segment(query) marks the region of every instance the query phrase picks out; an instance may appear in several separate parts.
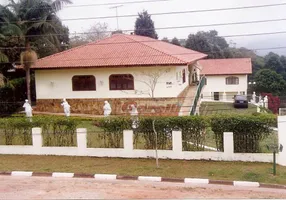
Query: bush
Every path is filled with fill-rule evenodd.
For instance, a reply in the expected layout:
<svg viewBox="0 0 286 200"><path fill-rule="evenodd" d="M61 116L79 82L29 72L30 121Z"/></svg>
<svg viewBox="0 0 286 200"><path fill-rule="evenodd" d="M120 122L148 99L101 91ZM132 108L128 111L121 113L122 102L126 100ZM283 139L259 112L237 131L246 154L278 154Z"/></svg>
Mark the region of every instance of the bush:
<svg viewBox="0 0 286 200"><path fill-rule="evenodd" d="M256 153L260 152L259 142L269 135L271 131L270 127L276 123L276 117L273 115L261 114L256 116L252 115L218 115L210 118L210 123L213 133L214 131L217 148L218 150L223 151L223 132L233 132L234 136L234 153Z"/></svg>
<svg viewBox="0 0 286 200"><path fill-rule="evenodd" d="M139 144L143 143L145 149L155 149L156 145L155 138L155 134L153 128L153 122L155 119L155 127L157 134L157 145L158 149L172 149L172 131L177 130L181 130L183 139L183 148L185 151L194 150L202 150L202 146L205 140L205 130L207 126L207 119L203 117L197 116L189 116L187 117L140 117L138 121L138 127L134 131L134 139L135 149ZM105 135L105 140L108 139L108 147L112 147L117 146L121 140L123 130L132 129L132 119L127 117L127 118L118 117L120 118L113 117L115 118L102 119L97 121L95 125L100 127L104 129Z"/></svg>
<svg viewBox="0 0 286 200"><path fill-rule="evenodd" d="M12 145L13 143L25 145L31 145L32 143L32 139L31 130L33 126L33 124L23 118L0 118L0 132L4 141L3 143L6 145Z"/></svg>
<svg viewBox="0 0 286 200"><path fill-rule="evenodd" d="M77 120L69 119L60 117L56 117L33 117L33 121L31 122L26 118L0 118L0 133L2 133L5 145L21 144L24 145L32 145L32 138L31 129L34 127L38 127L42 128L43 144L45 146L76 146L76 142L75 138L76 128L78 123Z"/></svg>
<svg viewBox="0 0 286 200"><path fill-rule="evenodd" d="M123 145L123 131L126 130L131 129L131 124L132 122L130 118L124 117L110 117L108 118L103 118L97 119L94 123L94 125L102 128L103 130L103 134L99 134L99 138L104 141L104 143L103 147L108 148L121 148Z"/></svg>

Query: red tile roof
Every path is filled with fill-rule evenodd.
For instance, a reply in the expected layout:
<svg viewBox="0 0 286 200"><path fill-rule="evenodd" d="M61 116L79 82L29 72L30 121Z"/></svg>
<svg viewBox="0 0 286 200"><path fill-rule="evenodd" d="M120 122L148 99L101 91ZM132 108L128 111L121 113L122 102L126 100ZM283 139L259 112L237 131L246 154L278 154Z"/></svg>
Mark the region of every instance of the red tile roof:
<svg viewBox="0 0 286 200"><path fill-rule="evenodd" d="M236 58L234 59L210 59L200 60L198 64L202 66L202 70L201 74L208 75L222 75L241 74L251 74L252 72L252 66L251 59L249 58Z"/></svg>
<svg viewBox="0 0 286 200"><path fill-rule="evenodd" d="M132 66L177 65L185 65L208 56L205 54L181 47L147 37L134 35L116 34L108 38L81 46L59 53L40 59L33 68L37 69L56 68L69 68L92 67L113 67Z"/></svg>

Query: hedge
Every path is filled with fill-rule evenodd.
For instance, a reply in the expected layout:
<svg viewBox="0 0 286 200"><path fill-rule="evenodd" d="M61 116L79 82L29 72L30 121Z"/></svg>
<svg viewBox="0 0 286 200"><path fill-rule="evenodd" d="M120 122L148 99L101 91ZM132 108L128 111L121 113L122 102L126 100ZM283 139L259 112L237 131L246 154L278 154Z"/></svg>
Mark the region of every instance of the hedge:
<svg viewBox="0 0 286 200"><path fill-rule="evenodd" d="M0 138L4 140L3 144L8 145L18 144L27 145L32 145L32 140L31 129L34 127L38 127L42 128L43 142L43 146L76 146L76 142L75 137L76 129L78 122L77 120L69 119L60 117L56 117L52 116L53 117L33 117L32 122L25 118L16 118L18 117L10 118L0 118L0 133L4 136Z"/></svg>
<svg viewBox="0 0 286 200"><path fill-rule="evenodd" d="M271 133L271 127L276 125L276 116L268 114L257 114L255 115L217 115L209 117L198 116L176 117L139 117L137 126L134 130L134 145L143 144L143 149L154 149L156 145L155 142L155 136L152 124L155 120L155 128L158 135L158 149L172 149L172 131L178 130L182 131L182 143L184 151L198 151L202 150L205 143L206 133L206 128L211 128L214 133L216 143L218 151L223 151L223 132L234 132L234 151L242 153L255 153L260 152L259 142ZM32 122L25 118L0 118L0 138L4 140L1 144L11 145L15 143L15 139L19 139L23 145L32 145L31 127L41 127L43 136L43 146L76 146L76 129L81 120L72 118L58 117L53 116L49 117L39 117L35 116ZM122 148L123 144L123 131L132 129L132 118L128 117L110 117L97 119L93 121L93 125L102 129L104 133L100 136L104 143L104 147L109 148Z"/></svg>
<svg viewBox="0 0 286 200"><path fill-rule="evenodd" d="M260 152L259 142L271 133L271 127L276 125L276 116L267 114L257 114L255 115L218 115L210 117L197 116L177 117L140 117L139 119L138 128L134 129L134 144L140 143L139 139L143 139L145 149L155 149L155 138L152 123L155 119L155 126L158 136L158 149L170 149L172 131L177 130L182 131L183 149L185 151L198 151L202 150L205 143L206 134L206 130L209 126L214 133L218 151L223 151L223 132L234 132L234 151L238 153L256 153ZM123 137L122 134L125 129L131 129L132 120L130 118L122 117L114 117L107 119L100 119L101 123L96 125L104 129L111 146L116 143L113 138L116 138L120 141ZM114 137L115 134L119 137ZM120 137L117 135L121 134Z"/></svg>
<svg viewBox="0 0 286 200"><path fill-rule="evenodd" d="M214 116L210 118L210 124L211 128L215 135L216 143L218 150L223 151L223 132L233 132L234 136L234 153L256 153L260 152L259 142L268 136L273 131L269 128L276 125L276 116L267 114L261 114L259 115L220 115Z"/></svg>

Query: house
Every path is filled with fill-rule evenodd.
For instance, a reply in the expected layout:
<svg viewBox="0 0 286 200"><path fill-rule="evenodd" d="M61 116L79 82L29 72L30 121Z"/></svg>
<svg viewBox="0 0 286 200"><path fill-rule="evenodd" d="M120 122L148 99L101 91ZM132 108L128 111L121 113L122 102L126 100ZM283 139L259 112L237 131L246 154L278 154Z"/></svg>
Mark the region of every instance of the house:
<svg viewBox="0 0 286 200"><path fill-rule="evenodd" d="M110 102L112 109L112 114L117 115L123 115L129 113L129 108L131 104L135 104L140 114L178 115L182 110L183 104L189 104L186 108L185 114L189 116L192 100L191 96L195 95L199 72L197 61L206 57L205 54L157 40L147 37L133 35L119 34L115 34L110 37L97 42L91 43L40 59L32 68L35 72L36 92L37 99L35 111L60 113L64 111L60 105L62 99L66 98L70 105L72 113L100 115L103 113L103 105L105 100Z"/></svg>
<svg viewBox="0 0 286 200"><path fill-rule="evenodd" d="M235 59L212 59L200 60L199 63L202 69L200 74L206 76L206 84L203 89L201 96L202 100L229 101L233 101L233 96L239 94L246 95L248 87L248 75L252 73L252 66L250 58L239 58Z"/></svg>
<svg viewBox="0 0 286 200"><path fill-rule="evenodd" d="M222 98L224 93L228 96L238 92L247 93L247 74L251 73L251 63L249 59L201 60L208 55L147 37L122 34L115 34L108 38L78 47L40 59L32 68L35 72L36 92L37 99L35 111L59 113L63 112L60 101L65 97L71 106L71 113L99 115L103 114L104 101L108 101L111 105L113 115L127 115L132 104L136 105L140 115L166 115L170 116L189 115L191 111L199 101L193 99L199 95L198 87L202 86L200 76L204 74L207 78L207 84L203 89L203 96L218 100Z"/></svg>

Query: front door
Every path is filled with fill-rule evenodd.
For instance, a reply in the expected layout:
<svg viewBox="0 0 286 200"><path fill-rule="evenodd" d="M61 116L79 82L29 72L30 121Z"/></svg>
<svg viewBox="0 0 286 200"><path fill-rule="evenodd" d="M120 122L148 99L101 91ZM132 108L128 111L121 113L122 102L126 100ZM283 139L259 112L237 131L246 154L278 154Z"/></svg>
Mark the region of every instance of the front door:
<svg viewBox="0 0 286 200"><path fill-rule="evenodd" d="M214 92L214 100L219 101L219 92Z"/></svg>

